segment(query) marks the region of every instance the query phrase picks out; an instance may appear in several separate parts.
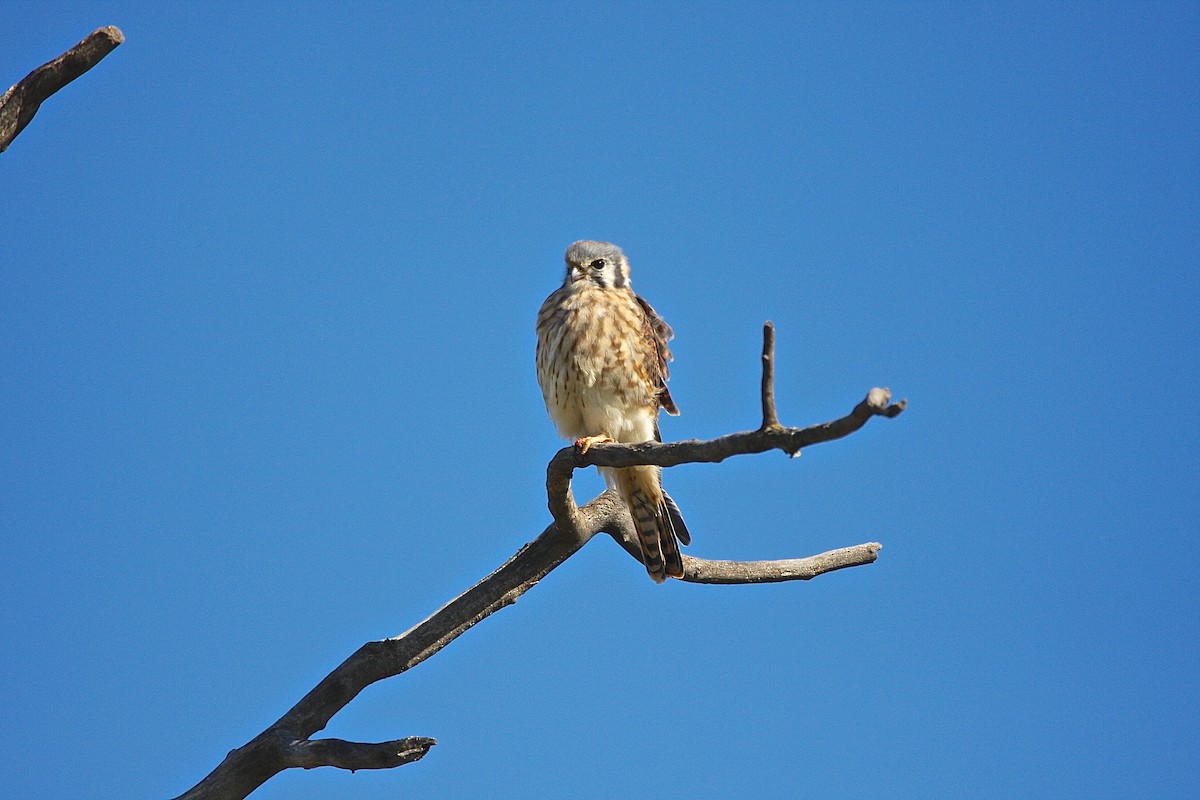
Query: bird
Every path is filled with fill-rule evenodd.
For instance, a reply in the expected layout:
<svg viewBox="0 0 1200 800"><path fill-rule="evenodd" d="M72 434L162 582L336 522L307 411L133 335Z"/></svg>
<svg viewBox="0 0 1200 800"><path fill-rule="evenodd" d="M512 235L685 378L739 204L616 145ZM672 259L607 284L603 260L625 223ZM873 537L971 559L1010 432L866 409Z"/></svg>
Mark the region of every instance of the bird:
<svg viewBox="0 0 1200 800"><path fill-rule="evenodd" d="M537 314L537 377L548 413L558 432L584 452L596 443L661 441L658 420L660 408L673 416L680 414L667 386L671 356L667 344L674 332L648 302L631 289L629 261L620 247L607 242L583 240L572 243L565 253L566 270L562 285L547 297ZM656 583L685 575L679 545L690 545L690 534L677 504L662 488L661 469L653 465L618 468L599 467L601 473L630 511L646 570Z"/></svg>

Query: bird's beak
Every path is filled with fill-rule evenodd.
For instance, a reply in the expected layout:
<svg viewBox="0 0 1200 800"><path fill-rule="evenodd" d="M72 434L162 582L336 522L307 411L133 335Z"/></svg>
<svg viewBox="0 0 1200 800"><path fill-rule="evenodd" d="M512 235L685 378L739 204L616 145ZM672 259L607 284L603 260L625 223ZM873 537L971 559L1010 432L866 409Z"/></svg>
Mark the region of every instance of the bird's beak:
<svg viewBox="0 0 1200 800"><path fill-rule="evenodd" d="M569 267L568 274L570 283L576 282L584 278L586 273L582 264L571 264Z"/></svg>

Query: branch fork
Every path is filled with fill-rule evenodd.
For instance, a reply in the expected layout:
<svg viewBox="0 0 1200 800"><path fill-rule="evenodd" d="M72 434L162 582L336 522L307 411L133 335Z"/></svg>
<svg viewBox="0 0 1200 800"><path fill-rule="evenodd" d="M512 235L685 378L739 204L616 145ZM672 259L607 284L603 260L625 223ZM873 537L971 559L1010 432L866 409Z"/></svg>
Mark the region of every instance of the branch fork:
<svg viewBox="0 0 1200 800"><path fill-rule="evenodd" d="M785 427L779 421L775 400L775 328L769 320L763 327L761 398L763 418L759 429L730 434L713 439L629 444L595 444L586 449L568 446L557 453L548 466L547 487L549 508L560 526L575 530L586 539L600 531L608 533L632 556L640 561L640 551L628 511L610 490L576 512L569 480L574 469L590 466L621 467L653 465L665 468L687 463L718 463L731 456L760 453L776 449L796 458L804 447L841 438L860 429L874 416L893 418L905 409L907 401L892 402L890 389L874 387L846 417L805 428ZM684 581L699 583L752 583L806 580L829 571L875 562L882 545L875 541L803 558L772 561L712 561L684 555Z"/></svg>

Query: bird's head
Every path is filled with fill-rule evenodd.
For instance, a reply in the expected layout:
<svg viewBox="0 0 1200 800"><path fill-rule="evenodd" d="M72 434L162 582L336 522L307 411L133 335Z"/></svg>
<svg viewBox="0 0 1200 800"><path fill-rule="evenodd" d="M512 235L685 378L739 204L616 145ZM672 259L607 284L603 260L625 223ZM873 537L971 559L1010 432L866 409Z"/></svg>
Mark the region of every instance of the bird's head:
<svg viewBox="0 0 1200 800"><path fill-rule="evenodd" d="M565 253L566 269L564 285L570 287L581 288L591 285L602 289L625 288L630 286L628 261L620 248L610 243L586 240L581 240L571 245Z"/></svg>

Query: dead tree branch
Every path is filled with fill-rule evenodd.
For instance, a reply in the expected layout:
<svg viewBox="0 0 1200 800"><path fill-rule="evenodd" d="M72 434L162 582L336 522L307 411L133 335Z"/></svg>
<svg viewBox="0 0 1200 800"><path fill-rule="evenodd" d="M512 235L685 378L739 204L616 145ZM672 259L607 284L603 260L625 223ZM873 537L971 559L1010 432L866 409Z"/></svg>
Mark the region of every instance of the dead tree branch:
<svg viewBox="0 0 1200 800"><path fill-rule="evenodd" d="M350 742L338 739L305 740L292 742L287 749L290 757L288 766L309 769L322 766L331 766L352 771L363 769L390 769L422 758L435 743L433 739L425 737L409 737L404 739L372 744Z"/></svg>
<svg viewBox="0 0 1200 800"><path fill-rule="evenodd" d="M595 445L583 455L573 446L558 451L547 467L547 499L554 522L498 569L413 628L393 638L366 643L323 680L280 719L246 745L231 752L213 772L177 800L240 800L275 774L291 767L388 768L421 759L436 742L420 736L377 744L308 739L324 728L334 715L370 684L402 673L424 661L487 616L511 604L600 532L608 533L635 558L640 558L629 512L613 492L607 491L582 507L576 506L570 487L573 470L588 466L677 465L687 463L715 463L734 455L778 449L794 456L809 445L833 440L858 430L873 416L894 417L904 409L904 402L892 404L887 389L874 389L845 417L805 429L780 426L774 404L774 329L769 321L764 328L762 397L764 418L759 430L731 434L707 441ZM771 561L716 561L684 556L684 582L738 584L806 580L827 572L874 562L882 545L871 542L802 558Z"/></svg>
<svg viewBox="0 0 1200 800"><path fill-rule="evenodd" d="M124 34L116 26L108 26L97 30L58 57L34 70L0 97L0 152L4 151L33 118L43 101L86 72L124 41Z"/></svg>

